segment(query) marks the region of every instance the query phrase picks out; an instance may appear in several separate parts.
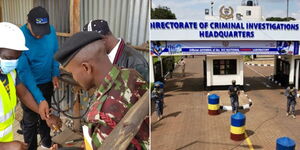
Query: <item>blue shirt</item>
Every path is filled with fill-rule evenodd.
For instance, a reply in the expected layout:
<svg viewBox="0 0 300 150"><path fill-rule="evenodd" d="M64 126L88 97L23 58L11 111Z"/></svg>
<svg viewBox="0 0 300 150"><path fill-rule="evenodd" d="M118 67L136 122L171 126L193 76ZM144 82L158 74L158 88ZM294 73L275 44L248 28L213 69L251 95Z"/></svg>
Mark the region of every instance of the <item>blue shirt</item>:
<svg viewBox="0 0 300 150"><path fill-rule="evenodd" d="M53 77L59 76L59 64L54 59L54 55L58 48L58 43L55 28L52 26L50 26L50 33L46 35L39 39L33 37L31 33L25 24L21 28L26 40L26 45L29 49L28 51L24 51L20 57L18 63L17 69L20 81L24 84L34 97L38 104L43 100L45 100L41 91L37 86L38 84L42 84L46 83L51 82Z"/></svg>

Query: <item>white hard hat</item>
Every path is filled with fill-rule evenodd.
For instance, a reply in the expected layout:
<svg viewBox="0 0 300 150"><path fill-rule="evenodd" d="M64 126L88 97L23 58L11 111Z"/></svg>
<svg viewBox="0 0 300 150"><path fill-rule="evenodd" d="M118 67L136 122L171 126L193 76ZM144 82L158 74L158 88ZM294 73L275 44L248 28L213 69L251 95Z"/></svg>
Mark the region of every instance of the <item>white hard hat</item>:
<svg viewBox="0 0 300 150"><path fill-rule="evenodd" d="M23 33L18 26L15 25L11 23L5 22L0 22L0 48L5 48L13 50L21 51L25 51L29 49L25 46L25 38Z"/></svg>

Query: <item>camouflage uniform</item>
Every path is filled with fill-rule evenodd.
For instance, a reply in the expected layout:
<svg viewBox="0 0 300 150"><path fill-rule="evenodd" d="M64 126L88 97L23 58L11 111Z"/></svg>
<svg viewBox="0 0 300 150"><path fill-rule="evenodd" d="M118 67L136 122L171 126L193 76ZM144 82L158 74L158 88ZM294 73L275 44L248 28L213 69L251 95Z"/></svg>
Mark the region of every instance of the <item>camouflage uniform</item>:
<svg viewBox="0 0 300 150"><path fill-rule="evenodd" d="M87 120L89 124L89 128L92 134L93 147L100 147L104 140L109 134L113 130L109 123L103 119L102 115L103 113L113 120L116 124L120 122L123 117L126 113L148 89L148 84L142 79L141 75L134 70L130 69L120 69L114 66L104 79L103 82L96 91L95 94L96 98L93 103L87 115ZM140 144L143 149L148 149L149 145L149 118L146 118L142 124L139 131L135 137L135 138ZM135 149L132 143L127 149Z"/></svg>
<svg viewBox="0 0 300 150"><path fill-rule="evenodd" d="M151 99L154 101L155 105L156 112L158 117L162 117L163 113L163 104L164 106L163 100L164 96L163 91L163 89L159 89L155 88L154 89L151 94Z"/></svg>
<svg viewBox="0 0 300 150"><path fill-rule="evenodd" d="M287 113L292 113L290 114L295 115L296 97L297 99L297 89L288 87L285 92L285 96L287 96Z"/></svg>

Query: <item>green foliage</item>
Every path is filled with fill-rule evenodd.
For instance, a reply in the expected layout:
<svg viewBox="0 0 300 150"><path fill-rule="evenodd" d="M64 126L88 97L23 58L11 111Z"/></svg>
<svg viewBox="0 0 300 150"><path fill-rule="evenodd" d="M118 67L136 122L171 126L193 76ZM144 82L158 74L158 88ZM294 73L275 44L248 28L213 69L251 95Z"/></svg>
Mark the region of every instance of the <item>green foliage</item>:
<svg viewBox="0 0 300 150"><path fill-rule="evenodd" d="M295 21L296 19L291 17L287 17L283 18L279 17L270 17L265 20L267 21Z"/></svg>
<svg viewBox="0 0 300 150"><path fill-rule="evenodd" d="M161 56L162 59L168 57L174 57L174 61L175 63L180 62L178 61L182 58L181 54L180 56ZM157 56L153 56L153 64L154 64L159 61L159 58Z"/></svg>
<svg viewBox="0 0 300 150"><path fill-rule="evenodd" d="M154 82L151 82L150 85L150 91L153 91L154 87Z"/></svg>
<svg viewBox="0 0 300 150"><path fill-rule="evenodd" d="M166 75L167 72L170 72L174 70L175 68L173 67L175 67L174 63L176 63L180 60L182 56L161 56L163 69L163 75ZM153 57L154 72L155 76L156 76L158 77L154 77L158 80L157 78L161 76L161 67L160 69L161 64L160 59L156 56Z"/></svg>
<svg viewBox="0 0 300 150"><path fill-rule="evenodd" d="M247 55L245 56L244 57L244 61L246 62L247 61L251 61L252 59L251 60L251 55Z"/></svg>
<svg viewBox="0 0 300 150"><path fill-rule="evenodd" d="M171 12L173 11L169 10L171 9L165 6L158 6L158 8L151 8L151 19L176 19L176 15L173 13Z"/></svg>

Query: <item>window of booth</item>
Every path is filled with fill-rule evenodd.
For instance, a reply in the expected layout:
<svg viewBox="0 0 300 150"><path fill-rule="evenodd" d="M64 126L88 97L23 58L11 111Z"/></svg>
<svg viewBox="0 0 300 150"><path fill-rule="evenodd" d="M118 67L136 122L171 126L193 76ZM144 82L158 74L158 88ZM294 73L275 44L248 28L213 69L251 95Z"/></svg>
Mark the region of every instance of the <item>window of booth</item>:
<svg viewBox="0 0 300 150"><path fill-rule="evenodd" d="M251 10L247 10L246 13L247 16L251 16Z"/></svg>
<svg viewBox="0 0 300 150"><path fill-rule="evenodd" d="M226 59L222 60L213 60L213 74L216 75L224 75L237 74L237 60L235 59Z"/></svg>

